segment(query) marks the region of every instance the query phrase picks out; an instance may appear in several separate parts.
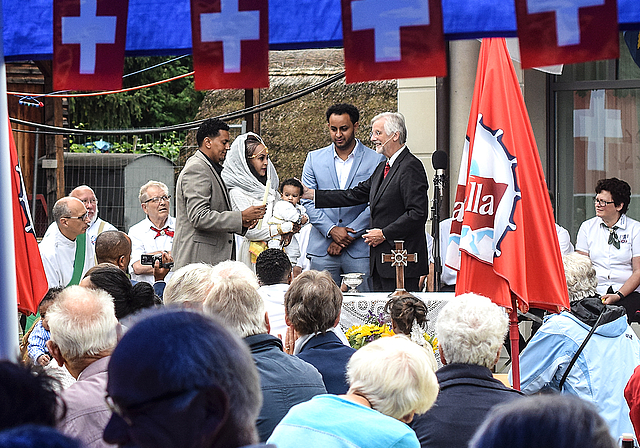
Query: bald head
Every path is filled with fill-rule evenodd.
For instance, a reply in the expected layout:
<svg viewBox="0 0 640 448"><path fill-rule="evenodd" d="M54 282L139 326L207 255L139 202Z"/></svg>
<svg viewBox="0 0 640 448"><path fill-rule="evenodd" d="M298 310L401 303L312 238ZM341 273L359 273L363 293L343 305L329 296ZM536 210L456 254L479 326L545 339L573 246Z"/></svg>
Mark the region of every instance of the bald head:
<svg viewBox="0 0 640 448"><path fill-rule="evenodd" d="M85 232L89 224L89 220L87 212L84 205L79 199L71 197L66 197L57 201L54 206L52 211L52 215L60 231L64 236L73 241L79 235Z"/></svg>
<svg viewBox="0 0 640 448"><path fill-rule="evenodd" d="M100 289L93 290L78 286L71 286L62 291L47 313L51 335L51 341L56 344L65 360L72 362L88 357L100 357L108 355L115 346L116 342L116 327L118 323L115 314L113 300L109 294Z"/></svg>
<svg viewBox="0 0 640 448"><path fill-rule="evenodd" d="M88 185L82 185L75 188L69 193L69 197L73 197L80 200L84 205L89 215L89 219L92 224L97 218L98 213L97 204L97 200L96 196L94 192Z"/></svg>
<svg viewBox="0 0 640 448"><path fill-rule="evenodd" d="M126 272L130 260L132 248L131 240L124 232L114 230L110 231L105 231L98 235L95 242L95 251L98 264L103 263L107 263L115 265Z"/></svg>

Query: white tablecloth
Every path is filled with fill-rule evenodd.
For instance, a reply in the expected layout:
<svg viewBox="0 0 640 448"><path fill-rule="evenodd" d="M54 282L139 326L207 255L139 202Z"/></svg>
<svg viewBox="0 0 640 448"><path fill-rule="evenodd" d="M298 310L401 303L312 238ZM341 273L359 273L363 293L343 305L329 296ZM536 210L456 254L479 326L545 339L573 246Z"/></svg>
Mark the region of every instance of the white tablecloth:
<svg viewBox="0 0 640 448"><path fill-rule="evenodd" d="M389 293L362 293L357 295L344 294L340 323L341 329L346 332L350 327L357 325L361 325L367 322L368 318L372 315L377 316L384 313L384 309L385 305L389 299ZM431 337L435 336L435 322L440 311L444 306L448 300L454 297L454 292L439 292L437 293L411 293L423 301L427 307L427 332ZM436 358L439 368L441 365L438 352L436 350Z"/></svg>

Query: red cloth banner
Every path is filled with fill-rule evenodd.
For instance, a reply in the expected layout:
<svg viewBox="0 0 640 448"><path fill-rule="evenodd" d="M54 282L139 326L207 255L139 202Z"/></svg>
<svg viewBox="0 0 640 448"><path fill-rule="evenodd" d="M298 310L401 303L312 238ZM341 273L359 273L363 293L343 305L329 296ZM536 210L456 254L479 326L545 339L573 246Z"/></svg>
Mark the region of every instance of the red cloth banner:
<svg viewBox="0 0 640 448"><path fill-rule="evenodd" d="M568 64L595 60L614 59L619 57L618 12L616 0L568 0L555 2L547 0L516 0L516 12L522 68L528 68L559 64Z"/></svg>
<svg viewBox="0 0 640 448"><path fill-rule="evenodd" d="M519 308L525 312L530 306L556 312L570 306L553 213L535 140L518 81L504 39L483 39L480 53L465 147L457 186L449 244L446 256L447 265L458 270L456 294L471 292L488 297L497 304L512 309L512 293L517 299Z"/></svg>
<svg viewBox="0 0 640 448"><path fill-rule="evenodd" d="M342 7L343 41L345 60L346 82L351 83L376 80L436 76L446 76L447 72L442 17L442 9L440 0L341 0Z"/></svg>
<svg viewBox="0 0 640 448"><path fill-rule="evenodd" d="M12 183L12 203L13 211L17 285L17 292L18 310L26 314L35 314L41 300L49 289L39 251L34 228L29 209L28 201L21 170L18 162L17 151L9 123L9 134L12 171L11 175Z"/></svg>
<svg viewBox="0 0 640 448"><path fill-rule="evenodd" d="M54 41L53 64L54 90L116 90L122 87L128 8L128 0L54 0Z"/></svg>
<svg viewBox="0 0 640 448"><path fill-rule="evenodd" d="M268 17L268 0L191 0L192 46L195 75L195 86L196 90L265 88L269 86L268 69L268 48L269 44Z"/></svg>

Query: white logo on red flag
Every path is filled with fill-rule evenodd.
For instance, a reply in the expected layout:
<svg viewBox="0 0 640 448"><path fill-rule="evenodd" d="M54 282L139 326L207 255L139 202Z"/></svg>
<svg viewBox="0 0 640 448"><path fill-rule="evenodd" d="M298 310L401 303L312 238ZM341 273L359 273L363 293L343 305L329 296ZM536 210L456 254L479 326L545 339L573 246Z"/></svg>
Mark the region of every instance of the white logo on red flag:
<svg viewBox="0 0 640 448"><path fill-rule="evenodd" d="M117 16L97 16L97 0L81 0L80 5L80 16L76 17L62 17L61 23L63 44L80 44L80 74L94 74L96 63L96 44L115 44Z"/></svg>
<svg viewBox="0 0 640 448"><path fill-rule="evenodd" d="M392 2L385 0L363 0L351 2L352 22L352 30L357 31L374 29L375 53L375 62L401 61L400 27L430 25L428 0L399 0Z"/></svg>
<svg viewBox="0 0 640 448"><path fill-rule="evenodd" d="M238 0L221 0L221 12L217 13L204 13L200 15L201 21L201 42L216 42L221 41L223 46L223 54L224 66L223 71L226 73L235 73L240 72L241 54L241 40L260 40L260 15L259 11L238 11Z"/></svg>
<svg viewBox="0 0 640 448"><path fill-rule="evenodd" d="M54 0L54 43L53 64L54 90L113 90L121 88L126 40L126 32L128 9L128 0Z"/></svg>
<svg viewBox="0 0 640 448"><path fill-rule="evenodd" d="M341 0L346 79L347 83L378 80L446 75L446 60L442 16L442 5L440 0Z"/></svg>
<svg viewBox="0 0 640 448"><path fill-rule="evenodd" d="M556 0L527 0L527 8L529 14L548 12L554 12L556 17L556 24L557 42L558 46L575 45L580 44L579 8L604 5L604 0L577 0L573 2L559 2Z"/></svg>
<svg viewBox="0 0 640 448"><path fill-rule="evenodd" d="M621 110L617 109L605 109L605 90L593 90L591 94L589 105L589 109L580 109L574 110L574 138L587 137L587 170L605 171L605 138L623 138L621 114Z"/></svg>
<svg viewBox="0 0 640 448"><path fill-rule="evenodd" d="M269 86L268 67L269 34L268 19L268 0L191 0L192 47L195 76L195 86L197 90L265 88Z"/></svg>
<svg viewBox="0 0 640 448"><path fill-rule="evenodd" d="M617 1L612 0L515 0L518 32L522 68L528 68L559 64L565 64L605 59L614 59L619 57Z"/></svg>

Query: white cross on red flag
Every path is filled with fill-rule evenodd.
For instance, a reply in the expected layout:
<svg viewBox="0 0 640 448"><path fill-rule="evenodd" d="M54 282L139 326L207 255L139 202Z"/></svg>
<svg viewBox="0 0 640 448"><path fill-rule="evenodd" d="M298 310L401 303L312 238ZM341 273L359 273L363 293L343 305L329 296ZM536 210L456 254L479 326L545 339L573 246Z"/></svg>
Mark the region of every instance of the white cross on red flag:
<svg viewBox="0 0 640 448"><path fill-rule="evenodd" d="M619 58L618 16L616 0L516 0L516 11L522 68L528 68L559 64L566 64L596 60Z"/></svg>
<svg viewBox="0 0 640 448"><path fill-rule="evenodd" d="M196 90L265 88L269 86L268 71L268 48L269 44L268 17L268 0L191 0L192 47L195 76L195 86Z"/></svg>
<svg viewBox="0 0 640 448"><path fill-rule="evenodd" d="M446 60L442 19L442 9L440 0L341 0L346 78L347 83L377 80L434 76L446 76Z"/></svg>
<svg viewBox="0 0 640 448"><path fill-rule="evenodd" d="M53 64L54 90L116 90L122 87L128 8L128 0L54 0L54 41Z"/></svg>

